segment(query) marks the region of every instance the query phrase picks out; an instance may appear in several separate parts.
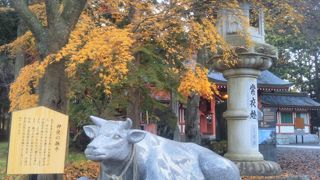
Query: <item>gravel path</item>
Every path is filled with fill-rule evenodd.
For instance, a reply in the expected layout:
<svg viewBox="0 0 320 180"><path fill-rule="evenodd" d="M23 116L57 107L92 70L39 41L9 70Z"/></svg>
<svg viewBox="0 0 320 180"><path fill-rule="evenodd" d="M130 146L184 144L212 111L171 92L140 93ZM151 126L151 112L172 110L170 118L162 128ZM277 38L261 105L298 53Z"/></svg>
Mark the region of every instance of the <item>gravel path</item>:
<svg viewBox="0 0 320 180"><path fill-rule="evenodd" d="M313 179L311 180L320 180L320 149L310 149L290 148L277 148L277 154L278 162L282 168L284 174L291 175L307 175Z"/></svg>

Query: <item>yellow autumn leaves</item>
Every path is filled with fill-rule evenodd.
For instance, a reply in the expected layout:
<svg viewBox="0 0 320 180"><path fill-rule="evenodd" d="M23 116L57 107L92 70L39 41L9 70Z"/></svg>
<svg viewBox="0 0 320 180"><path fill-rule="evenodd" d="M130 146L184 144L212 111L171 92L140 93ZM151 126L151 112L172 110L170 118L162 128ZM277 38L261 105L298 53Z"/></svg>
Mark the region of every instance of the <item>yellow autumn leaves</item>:
<svg viewBox="0 0 320 180"><path fill-rule="evenodd" d="M124 81L129 70L129 63L134 60L134 50L135 46L139 46L153 38L164 48L169 55L164 61L170 61L174 62L173 58L177 58L182 62L189 50L185 48L178 42L172 36L183 32L183 23L180 18L172 18L167 24L158 22L157 18L150 18L147 23L145 20L141 25L145 25L146 29L133 33L136 26L132 24L122 28L108 24L107 26L86 13L83 13L75 29L71 34L67 45L55 54L51 54L42 61L38 60L27 66L22 70L20 75L12 85L10 94L11 106L11 111L31 107L36 105L38 101L37 89L40 80L44 74L45 70L48 65L57 61L65 60L66 64L66 72L70 80L76 80L75 76L80 74L77 73L79 65L86 63L90 63L90 71L101 79L96 86L103 87L105 94L110 95L112 85L118 84ZM212 95L211 85L207 77L207 70L197 68L194 72L190 70L181 70L180 77L181 83L178 90L185 96L195 93L210 98ZM215 44L221 40L212 23L204 19L202 24L194 22L189 26L191 30L189 36L190 41L193 47L191 48L196 50L203 46L209 47L212 51L216 51ZM35 41L30 32L27 33L30 43ZM36 49L35 43L27 45L29 49ZM21 42L18 42L12 46L18 47ZM154 25L150 26L152 20L154 20ZM165 28L172 26L177 28ZM167 29L164 31L158 31L161 29ZM147 36L145 32L151 32ZM144 7L136 5L140 8ZM169 32L168 30L174 30Z"/></svg>
<svg viewBox="0 0 320 180"><path fill-rule="evenodd" d="M197 94L204 97L210 100L213 96L213 88L211 84L208 79L208 70L205 68L196 67L195 70L189 69L187 71L181 80L181 82L178 88L178 90L183 96L187 97L192 94Z"/></svg>
<svg viewBox="0 0 320 180"><path fill-rule="evenodd" d="M132 34L126 29L119 29L112 26L101 27L93 26L89 20L83 20L71 35L69 42L57 55L57 60L64 58L68 58L66 71L69 77L74 76L78 65L90 61L91 63L90 71L100 77L101 81L97 86L103 86L105 94L111 94L110 85L121 82L125 78L128 71L128 63L134 59L131 51L134 41L132 38ZM86 19L90 17L84 16L83 19Z"/></svg>
<svg viewBox="0 0 320 180"><path fill-rule="evenodd" d="M218 32L213 22L208 19L204 19L200 21L202 22L200 23L195 21L190 23L190 27L189 38L191 42L191 46L200 49L204 47L207 47L213 53L217 53L217 48L219 44L222 45L226 46L226 44L221 44L224 42L222 38Z"/></svg>
<svg viewBox="0 0 320 180"><path fill-rule="evenodd" d="M10 107L10 111L23 109L33 107L37 105L39 97L38 96L35 92L36 91L39 84L40 77L42 76L44 71L39 70L40 63L38 61L28 65L21 69L20 74L12 85L11 84L9 96L11 102Z"/></svg>
<svg viewBox="0 0 320 180"><path fill-rule="evenodd" d="M103 86L105 94L110 94L111 90L110 85L121 82L125 78L128 71L128 63L134 58L131 52L132 46L134 42L129 31L125 29L119 29L112 26L104 27L95 26L88 16L83 15L80 21L70 37L68 44L56 54L49 55L42 61L36 61L27 66L22 69L19 76L11 86L10 94L11 106L11 111L27 108L37 105L38 101L38 96L36 92L40 80L44 74L45 70L48 65L57 61L66 60L66 73L71 80L76 73L78 65L90 61L91 65L92 65L89 70L94 74L100 77L101 81L97 86Z"/></svg>
<svg viewBox="0 0 320 180"><path fill-rule="evenodd" d="M238 1L230 1L226 2L214 0L209 2L210 8L202 7L195 1L176 0L171 3L164 1L162 3L151 1L109 0L100 0L96 1L89 1L88 5L90 13L84 12L80 18L75 30L71 34L67 45L55 54L51 54L43 60L33 61L33 63L23 68L20 75L12 85L10 95L11 103L11 110L25 108L36 105L38 98L36 94L38 83L43 75L48 64L63 60L66 62L66 72L71 82L77 74L80 64L89 63L89 71L101 80L96 86L103 87L105 94L110 95L112 92L112 85L120 83L126 78L129 70L130 61L139 61L134 56L135 50L141 48L147 44L151 44L157 47L158 52L164 53L163 59L169 70L174 68L178 72L180 83L178 89L179 92L186 97L192 94L196 94L208 98L212 98L214 88L207 78L208 69L198 66L194 69L190 69L179 66L177 62L183 62L192 54L196 54L198 50L206 49L213 54L222 51L223 55L222 60L226 61L226 64L231 65L235 63L235 59L232 52L217 31L215 22L217 17L213 11L220 7L239 8ZM35 42L30 32L19 38L8 47L13 53L22 45L26 46L22 49L36 59L37 56L37 50ZM46 25L45 10L43 4L32 8L36 13L38 18ZM295 9L290 9L289 4L281 1L273 1L272 5L284 4L283 8L292 13ZM266 6L264 1L251 0L252 3L260 7ZM265 13L272 13L273 9L265 9ZM195 15L194 11L198 11L199 16Z"/></svg>
<svg viewBox="0 0 320 180"><path fill-rule="evenodd" d="M32 33L29 31L28 30L25 34L17 38L16 40L9 44L6 44L2 46L0 46L0 52L10 52L10 54L9 54L11 57L12 58L16 57L19 52L19 51L23 51L28 61L30 61L34 60L34 58L38 56L38 51L36 47L35 39L33 37Z"/></svg>

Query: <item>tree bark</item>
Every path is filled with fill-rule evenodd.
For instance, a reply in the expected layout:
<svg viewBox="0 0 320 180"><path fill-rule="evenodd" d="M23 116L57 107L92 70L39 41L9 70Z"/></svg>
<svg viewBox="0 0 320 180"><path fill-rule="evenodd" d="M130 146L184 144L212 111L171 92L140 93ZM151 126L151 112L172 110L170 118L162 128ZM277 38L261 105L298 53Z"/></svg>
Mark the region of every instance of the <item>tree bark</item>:
<svg viewBox="0 0 320 180"><path fill-rule="evenodd" d="M26 63L24 51L22 49L18 49L15 61L14 68L14 72L15 70L14 75L15 79L17 78L19 74L21 69L25 66ZM27 30L27 28L25 24L21 18L19 21L17 32L17 35L18 37L24 34Z"/></svg>
<svg viewBox="0 0 320 180"><path fill-rule="evenodd" d="M315 82L314 80L315 84L314 82L315 88L315 92L316 100L318 100L319 102L320 98L320 84L318 83L320 79L319 75L320 73L320 69L319 65L320 67L319 59L317 51L314 53L315 63L314 61L315 67Z"/></svg>
<svg viewBox="0 0 320 180"><path fill-rule="evenodd" d="M67 82L68 82L67 77L64 71L65 67L65 63L64 61L60 61L60 62L52 64L47 68L44 76L41 80L39 90L40 99L39 100L39 105L45 106L63 113L67 113L67 100L66 93L68 89Z"/></svg>
<svg viewBox="0 0 320 180"><path fill-rule="evenodd" d="M127 117L129 117L133 122L133 128L138 129L140 129L140 122L141 104L141 93L139 87L137 87L137 83L133 85L129 86L128 93L128 97L129 103L127 109ZM139 70L141 55L140 53L136 53L135 56L134 64L131 66L130 73L134 74Z"/></svg>
<svg viewBox="0 0 320 180"><path fill-rule="evenodd" d="M128 92L129 100L129 104L127 110L127 117L129 117L133 122L133 128L138 129L140 129L140 119L141 105L141 101L140 92L138 88L130 88Z"/></svg>
<svg viewBox="0 0 320 180"><path fill-rule="evenodd" d="M198 144L202 143L201 142L199 127L199 108L200 96L198 95L193 95L188 98L185 121L186 121L186 141L189 142L193 142Z"/></svg>

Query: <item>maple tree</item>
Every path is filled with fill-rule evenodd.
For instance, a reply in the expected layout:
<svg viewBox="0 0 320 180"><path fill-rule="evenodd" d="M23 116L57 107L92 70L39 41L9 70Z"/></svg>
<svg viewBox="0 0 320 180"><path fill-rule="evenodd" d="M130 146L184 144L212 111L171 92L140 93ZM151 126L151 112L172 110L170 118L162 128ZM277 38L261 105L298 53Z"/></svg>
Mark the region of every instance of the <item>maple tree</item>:
<svg viewBox="0 0 320 180"><path fill-rule="evenodd" d="M31 31L20 37L17 41L6 47L14 51L17 45L25 45L31 63L22 70L20 76L11 87L11 110L34 106L38 103L65 112L68 99L77 99L84 97L92 104L98 104L94 96L104 97L99 101L106 101L112 104L117 108L126 107L126 114L133 119L137 128L140 114L143 109L147 109L149 89L144 86L150 84L161 90L167 90L174 93L180 93L185 96L200 95L210 98L214 90L205 75L208 71L207 66L211 55L223 50L225 62L236 60L236 56L224 41L217 31L215 25L217 18L217 11L222 8L239 8L238 1L185 1L181 0L171 1L166 0L162 1L98 0L88 2L88 8L82 12L85 2L84 0L77 4L70 0L61 5L58 1L46 1L42 6L34 6L34 11L38 18L30 12L24 1L16 1L15 6L21 17L31 17L27 21ZM270 26L280 22L291 24L297 16L288 1L251 1L258 8L262 8L269 15L267 19ZM208 57L204 62L192 57L200 52L206 52ZM104 111L101 106L107 104L99 103L100 113ZM69 81L71 89L67 89L66 82ZM96 90L104 91L104 95L99 94ZM96 83L84 83L87 79ZM31 97L31 101L25 101L27 96ZM118 95L126 103L120 102ZM56 9L52 7L61 7L61 11ZM191 63L195 66L187 66ZM91 73L81 73L86 71Z"/></svg>
<svg viewBox="0 0 320 180"><path fill-rule="evenodd" d="M21 0L15 0L11 3L32 33L39 56L40 61L44 59L50 54L58 52L67 42L69 35L75 26L82 11L86 3L86 0L77 1L73 0L67 0L63 1L55 0L45 1L44 3L45 11L39 11L41 12L45 12L45 21L41 21L30 9L28 6L27 1ZM64 61L49 64L43 73L43 77L39 85L39 104L47 106L59 111L66 112L66 107L67 105L65 93L67 80L64 71Z"/></svg>
<svg viewBox="0 0 320 180"><path fill-rule="evenodd" d="M11 0L12 5L23 21L31 32L34 39L39 57L39 61L43 61L50 54L58 52L68 41L70 33L74 28L83 9L86 3L86 0L45 0L44 3L45 11L39 11L41 12L45 12L45 21L43 21L34 14L28 6L28 1L22 0ZM66 112L67 108L67 99L66 95L67 87L67 81L64 69L64 60L49 64L43 69L39 69L40 75L42 75L34 80L35 74L29 75L33 78L28 80L28 84L21 88L22 92L16 91L18 96L22 96L19 100L23 101L30 100L28 103L33 102L37 102L37 104L46 106L58 111ZM33 63L32 65L24 68L25 74L22 72L16 82L22 82L28 73L33 73L27 70L36 65ZM54 175L39 175L37 179L62 179L62 176ZM34 88L37 88L39 96L39 101L35 101L31 101L32 98L35 100L37 97L32 97L31 99L20 93L27 93L28 95L35 96ZM15 95L14 89L10 96ZM38 87L34 87L34 85L39 85Z"/></svg>

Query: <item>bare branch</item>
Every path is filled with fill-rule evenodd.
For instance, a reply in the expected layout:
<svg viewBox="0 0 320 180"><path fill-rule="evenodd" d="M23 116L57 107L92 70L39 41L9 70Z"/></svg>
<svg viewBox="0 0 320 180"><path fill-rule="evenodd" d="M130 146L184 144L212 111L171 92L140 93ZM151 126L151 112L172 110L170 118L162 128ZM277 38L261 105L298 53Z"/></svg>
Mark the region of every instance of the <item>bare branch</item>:
<svg viewBox="0 0 320 180"><path fill-rule="evenodd" d="M48 26L50 29L50 26L54 25L54 24L57 20L57 19L59 16L59 10L61 5L59 0L45 0L46 10Z"/></svg>
<svg viewBox="0 0 320 180"><path fill-rule="evenodd" d="M67 25L70 29L73 29L77 22L81 13L85 6L87 2L87 0L63 0L63 6L64 8L62 13L61 16Z"/></svg>
<svg viewBox="0 0 320 180"><path fill-rule="evenodd" d="M12 4L15 9L21 18L26 24L33 34L37 41L41 41L40 40L43 34L47 33L46 32L45 28L43 27L40 21L36 16L36 15L32 13L28 7L27 1L25 0L12 0Z"/></svg>

